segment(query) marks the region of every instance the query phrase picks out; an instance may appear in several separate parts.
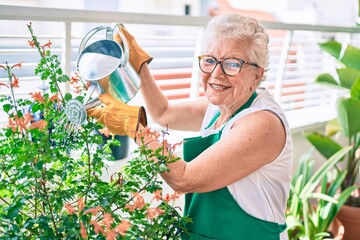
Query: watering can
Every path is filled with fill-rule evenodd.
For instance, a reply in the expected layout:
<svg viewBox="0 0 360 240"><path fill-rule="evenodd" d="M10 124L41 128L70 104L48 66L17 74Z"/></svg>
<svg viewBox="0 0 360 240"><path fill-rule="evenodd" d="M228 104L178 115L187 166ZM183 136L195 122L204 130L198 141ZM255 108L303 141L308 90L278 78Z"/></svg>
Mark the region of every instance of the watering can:
<svg viewBox="0 0 360 240"><path fill-rule="evenodd" d="M129 62L129 48L126 39L119 29L123 27L121 24L112 24L109 26L100 26L93 29L88 32L83 39L79 47L77 63L77 71L82 78L90 83L87 94L82 102L75 100L68 101L65 111L71 124L80 125L86 122L86 109L92 108L102 104L97 97L89 101L93 93L96 89L98 94L107 93L119 100L126 103L132 99L136 94L140 87L140 78ZM89 40L99 31L105 31L105 39L101 39L88 44ZM122 40L122 45L115 41L113 37L117 32Z"/></svg>

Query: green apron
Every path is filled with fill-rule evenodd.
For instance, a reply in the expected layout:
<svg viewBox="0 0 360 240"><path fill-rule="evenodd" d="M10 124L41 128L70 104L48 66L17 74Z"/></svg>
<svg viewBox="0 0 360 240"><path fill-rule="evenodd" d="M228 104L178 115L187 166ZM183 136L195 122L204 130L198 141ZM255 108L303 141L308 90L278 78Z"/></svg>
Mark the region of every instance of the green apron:
<svg viewBox="0 0 360 240"><path fill-rule="evenodd" d="M286 226L280 224L259 219L246 213L238 204L226 187L213 191L204 193L190 193L185 195L185 202L184 215L189 216L193 221L186 226L190 233L182 236L183 240L195 240L218 239L236 240L240 239L249 240L279 240L281 232L285 230ZM219 132L203 138L199 137L184 139L183 152L184 150L184 160L188 162L194 159L205 150L220 139L223 127ZM232 117L244 109L249 107L257 95L254 93L251 97ZM208 127L210 127L216 120L220 113L218 113L211 122Z"/></svg>

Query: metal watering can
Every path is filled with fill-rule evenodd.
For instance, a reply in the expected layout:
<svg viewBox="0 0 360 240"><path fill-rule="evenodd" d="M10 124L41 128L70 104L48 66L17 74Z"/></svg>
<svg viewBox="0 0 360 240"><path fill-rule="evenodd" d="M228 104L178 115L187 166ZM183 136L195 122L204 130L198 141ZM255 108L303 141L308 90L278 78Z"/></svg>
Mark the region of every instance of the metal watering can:
<svg viewBox="0 0 360 240"><path fill-rule="evenodd" d="M115 98L126 103L132 99L136 94L140 87L140 78L129 62L129 48L126 39L119 29L123 27L121 24L112 24L109 26L100 26L93 29L88 32L83 39L79 47L77 63L77 70L80 76L87 81L91 83L83 102L76 100L71 100L66 104L65 111L69 121L74 125L83 125L86 121L86 109L92 108L102 104L97 97L90 100L91 96L96 89L99 94L104 93L110 94ZM94 35L101 31L105 31L105 39L99 40L87 45L89 41ZM122 41L122 46L114 40L114 34L118 33Z"/></svg>

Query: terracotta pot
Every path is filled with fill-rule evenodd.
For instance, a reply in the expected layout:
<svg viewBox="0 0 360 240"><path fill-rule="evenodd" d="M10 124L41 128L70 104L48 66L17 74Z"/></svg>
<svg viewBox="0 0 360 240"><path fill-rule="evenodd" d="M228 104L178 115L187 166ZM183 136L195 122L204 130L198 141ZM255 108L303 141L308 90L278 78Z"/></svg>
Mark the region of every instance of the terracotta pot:
<svg viewBox="0 0 360 240"><path fill-rule="evenodd" d="M343 205L340 210L337 216L343 225L345 229L344 238L346 240L360 240L360 208L344 205Z"/></svg>
<svg viewBox="0 0 360 240"><path fill-rule="evenodd" d="M336 216L332 222L331 223L328 229L329 232L333 238L333 240L343 240L344 238L344 227L342 223L337 216Z"/></svg>

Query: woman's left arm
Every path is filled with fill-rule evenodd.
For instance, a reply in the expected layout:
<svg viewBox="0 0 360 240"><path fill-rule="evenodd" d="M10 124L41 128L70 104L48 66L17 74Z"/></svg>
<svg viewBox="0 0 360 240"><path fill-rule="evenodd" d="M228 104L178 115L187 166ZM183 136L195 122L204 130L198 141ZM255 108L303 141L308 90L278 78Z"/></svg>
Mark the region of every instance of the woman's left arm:
<svg viewBox="0 0 360 240"><path fill-rule="evenodd" d="M276 159L281 152L285 144L286 138L285 128L282 122L274 113L267 111L258 111L245 116L237 121L233 126L231 130L216 143L207 149L192 161L188 163L183 160L172 163L168 165L170 172L166 172L161 175L164 179L174 190L182 192L207 192L222 188L237 181ZM150 147L155 149L159 147L159 143L152 141Z"/></svg>

